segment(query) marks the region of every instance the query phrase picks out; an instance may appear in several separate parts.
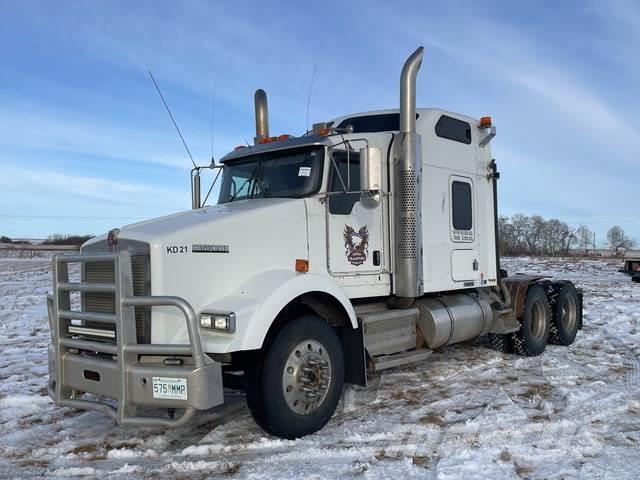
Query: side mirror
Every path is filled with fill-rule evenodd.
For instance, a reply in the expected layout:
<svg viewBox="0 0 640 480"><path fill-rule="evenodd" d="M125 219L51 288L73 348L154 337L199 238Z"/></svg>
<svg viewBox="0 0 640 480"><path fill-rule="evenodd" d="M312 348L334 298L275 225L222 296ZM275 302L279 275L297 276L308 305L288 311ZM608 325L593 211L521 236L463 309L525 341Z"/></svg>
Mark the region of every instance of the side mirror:
<svg viewBox="0 0 640 480"><path fill-rule="evenodd" d="M382 172L381 149L373 147L365 147L359 150L360 156L360 180L362 193L360 203L367 209L374 209L379 205L380 195L382 188Z"/></svg>
<svg viewBox="0 0 640 480"><path fill-rule="evenodd" d="M379 148L371 147L364 147L359 150L360 156L360 176L361 190L366 191L380 191L382 188L382 172L381 151Z"/></svg>
<svg viewBox="0 0 640 480"><path fill-rule="evenodd" d="M192 209L195 210L201 208L201 191L200 174L199 169L193 169L191 176L191 182L192 204Z"/></svg>

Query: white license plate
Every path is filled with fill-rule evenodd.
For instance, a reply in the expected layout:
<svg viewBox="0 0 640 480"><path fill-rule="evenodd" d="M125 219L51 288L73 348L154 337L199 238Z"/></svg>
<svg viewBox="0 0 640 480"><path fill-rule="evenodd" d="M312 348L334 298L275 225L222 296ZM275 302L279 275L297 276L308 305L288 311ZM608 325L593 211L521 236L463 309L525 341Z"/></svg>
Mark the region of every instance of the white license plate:
<svg viewBox="0 0 640 480"><path fill-rule="evenodd" d="M187 380L184 378L162 377L152 377L153 394L153 398L180 400L187 400Z"/></svg>

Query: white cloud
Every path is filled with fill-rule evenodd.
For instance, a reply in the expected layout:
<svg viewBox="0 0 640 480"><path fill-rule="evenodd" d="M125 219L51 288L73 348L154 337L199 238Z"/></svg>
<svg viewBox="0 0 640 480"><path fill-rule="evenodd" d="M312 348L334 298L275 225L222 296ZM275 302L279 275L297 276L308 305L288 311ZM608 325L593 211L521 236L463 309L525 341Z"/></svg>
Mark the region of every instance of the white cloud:
<svg viewBox="0 0 640 480"><path fill-rule="evenodd" d="M178 209L179 205L186 204L188 200L186 191L149 185L148 184L109 180L101 178L71 175L55 171L40 169L36 170L7 166L3 166L0 182L4 192L14 190L24 194L32 193L34 197L45 198L60 195L71 196L76 195L105 202L105 205L122 204L139 207L169 208Z"/></svg>
<svg viewBox="0 0 640 480"><path fill-rule="evenodd" d="M132 161L151 163L186 170L191 168L190 161L168 117L163 132L131 126L131 121L125 118L115 121L109 121L99 115L91 116L77 112L71 113L65 110L56 110L37 104L13 101L5 103L4 107L0 112L0 146L21 147L32 149L53 150ZM208 134L201 133L197 135L188 135L186 139L196 162L200 164L208 163L210 150ZM230 149L230 145L234 145L233 140L222 132L216 132L216 143L223 148ZM163 114L159 107L159 115Z"/></svg>

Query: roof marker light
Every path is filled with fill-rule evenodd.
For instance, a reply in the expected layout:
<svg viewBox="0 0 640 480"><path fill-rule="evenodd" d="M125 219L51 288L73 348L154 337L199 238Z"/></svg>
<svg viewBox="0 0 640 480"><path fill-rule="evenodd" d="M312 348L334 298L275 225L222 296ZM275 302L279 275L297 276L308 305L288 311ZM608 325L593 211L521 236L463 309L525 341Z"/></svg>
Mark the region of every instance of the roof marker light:
<svg viewBox="0 0 640 480"><path fill-rule="evenodd" d="M490 116L485 116L480 118L480 128L487 128L491 127L492 123L492 120Z"/></svg>

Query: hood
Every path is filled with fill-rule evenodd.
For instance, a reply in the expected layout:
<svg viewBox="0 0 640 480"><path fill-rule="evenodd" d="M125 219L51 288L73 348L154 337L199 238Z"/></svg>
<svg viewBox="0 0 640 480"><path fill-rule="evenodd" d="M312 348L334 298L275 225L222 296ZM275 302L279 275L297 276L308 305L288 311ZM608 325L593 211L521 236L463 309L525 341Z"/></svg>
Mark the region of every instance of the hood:
<svg viewBox="0 0 640 480"><path fill-rule="evenodd" d="M169 239L174 239L176 235L185 232L195 232L204 230L210 233L211 224L252 221L265 215L273 215L280 217L279 211L295 209L294 205L303 204L303 199L275 198L265 198L263 199L250 199L204 207L196 210L190 210L127 225L120 227L118 238L147 242L151 244L160 244ZM106 240L107 235L103 234L93 238L83 245L83 247Z"/></svg>

